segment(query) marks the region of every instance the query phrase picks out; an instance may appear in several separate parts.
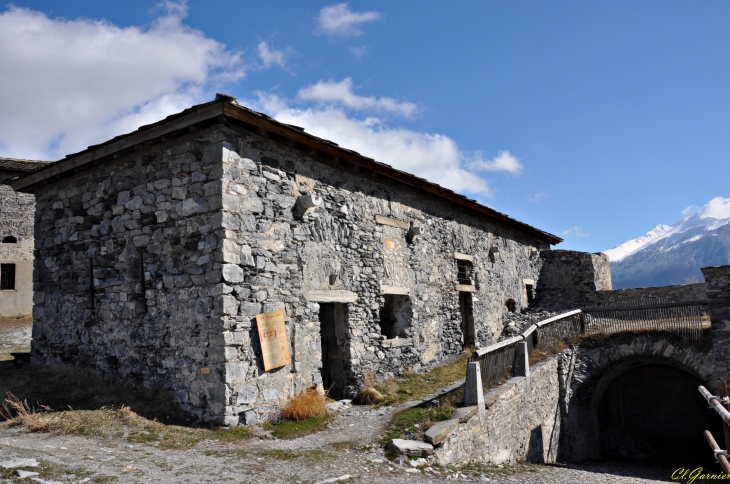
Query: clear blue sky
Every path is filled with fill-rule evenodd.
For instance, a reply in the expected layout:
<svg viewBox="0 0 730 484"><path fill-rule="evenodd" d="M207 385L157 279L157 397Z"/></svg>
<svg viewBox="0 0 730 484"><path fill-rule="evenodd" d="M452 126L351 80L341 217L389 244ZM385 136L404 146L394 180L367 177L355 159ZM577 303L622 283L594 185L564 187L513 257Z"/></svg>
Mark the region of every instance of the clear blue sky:
<svg viewBox="0 0 730 484"><path fill-rule="evenodd" d="M702 206L715 196L730 197L730 3L717 1L567 2L514 2L352 1L338 9L335 2L188 1L185 9L140 1L17 1L1 10L0 71L12 68L13 75L0 73L0 156L56 157L123 132L192 103L211 99L216 90L237 96L239 101L285 120L301 122L310 131L342 136L366 155L369 142L377 159L392 143L401 143L403 159L423 153L425 162L382 160L442 183L439 158L450 160L445 182L518 219L565 238L558 248L599 251L644 233L659 223L675 223L687 206ZM176 36L185 36L190 53L198 43L209 50L186 70L152 59L127 79L108 65L112 58L137 64L135 41L173 60ZM25 109L32 116L18 136L2 135L11 132ZM55 64L44 61L50 45L66 45ZM38 127L38 115L50 104L59 106L48 115L58 118ZM40 143L13 141L38 128ZM15 31L26 22L39 27L30 33ZM338 132L344 119L355 124ZM95 42L107 33L113 41ZM136 95L118 95L128 87ZM49 98L32 94L50 90ZM332 111L342 118L326 120ZM408 143L417 138L419 151Z"/></svg>

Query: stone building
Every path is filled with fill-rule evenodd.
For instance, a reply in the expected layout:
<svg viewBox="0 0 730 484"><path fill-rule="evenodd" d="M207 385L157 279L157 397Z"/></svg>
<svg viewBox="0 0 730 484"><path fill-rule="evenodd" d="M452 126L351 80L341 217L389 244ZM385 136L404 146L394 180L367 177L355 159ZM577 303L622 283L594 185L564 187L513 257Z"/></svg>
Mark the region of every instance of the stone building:
<svg viewBox="0 0 730 484"><path fill-rule="evenodd" d="M34 197L30 194L17 193L8 185L9 179L34 171L47 164L47 162L0 158L0 317L31 316L33 302L33 242Z"/></svg>
<svg viewBox="0 0 730 484"><path fill-rule="evenodd" d="M311 386L327 389L335 396L351 394L369 373L384 375L420 369L460 354L464 346L492 344L499 337L505 312L523 309L532 297L541 262L539 252L562 240L446 189L238 105L232 97L219 95L214 102L198 105L156 123L90 148L13 182L14 189L36 195L36 261L32 355L35 362L68 362L95 368L109 379L170 389L182 406L203 421L222 424L254 423L273 416L290 397ZM265 372L255 315L284 309L291 364Z"/></svg>

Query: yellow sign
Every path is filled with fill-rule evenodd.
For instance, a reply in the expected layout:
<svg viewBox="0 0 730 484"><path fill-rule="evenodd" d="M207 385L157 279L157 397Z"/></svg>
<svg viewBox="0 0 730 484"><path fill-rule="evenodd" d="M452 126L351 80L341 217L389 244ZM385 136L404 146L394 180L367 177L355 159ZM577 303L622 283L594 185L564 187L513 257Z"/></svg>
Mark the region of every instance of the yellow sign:
<svg viewBox="0 0 730 484"><path fill-rule="evenodd" d="M287 339L283 309L279 309L268 313L258 314L256 318L260 343L261 345L265 371L283 366L291 362Z"/></svg>

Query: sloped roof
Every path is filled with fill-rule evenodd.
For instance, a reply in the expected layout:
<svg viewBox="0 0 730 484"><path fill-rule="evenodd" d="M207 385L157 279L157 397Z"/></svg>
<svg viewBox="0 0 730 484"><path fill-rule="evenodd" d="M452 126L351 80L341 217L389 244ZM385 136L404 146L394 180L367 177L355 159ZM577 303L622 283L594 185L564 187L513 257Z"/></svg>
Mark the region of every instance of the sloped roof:
<svg viewBox="0 0 730 484"><path fill-rule="evenodd" d="M291 147L307 151L309 155L358 171L400 182L463 207L478 214L512 227L550 244L558 244L563 239L512 218L442 186L344 148L335 143L305 132L304 128L282 123L264 114L239 105L233 97L219 94L214 101L193 106L158 122L140 127L136 131L116 137L106 142L91 146L80 152L68 155L64 159L10 182L14 190L33 192L39 187L56 179L160 144L172 142L176 138L218 123L230 123L275 140L283 140Z"/></svg>
<svg viewBox="0 0 730 484"><path fill-rule="evenodd" d="M11 158L0 157L0 170L5 171L27 172L31 172L41 168L53 162L48 161L30 160Z"/></svg>

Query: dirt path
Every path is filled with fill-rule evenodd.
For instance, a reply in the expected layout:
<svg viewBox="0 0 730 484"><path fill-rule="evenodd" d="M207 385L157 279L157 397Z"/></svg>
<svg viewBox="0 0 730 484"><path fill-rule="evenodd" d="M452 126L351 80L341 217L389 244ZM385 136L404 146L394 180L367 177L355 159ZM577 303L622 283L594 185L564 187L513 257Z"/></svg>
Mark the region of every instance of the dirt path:
<svg viewBox="0 0 730 484"><path fill-rule="evenodd" d="M671 470L609 464L578 466L550 466L528 465L500 466L471 466L461 469L436 467L417 470L406 463L399 465L386 459L377 439L394 413L414 402L396 407L377 409L355 406L342 409L333 423L324 431L297 439L281 440L255 437L236 445L229 445L214 441L204 441L192 448L181 450L164 450L148 444L129 444L124 438L100 439L44 434L31 434L11 429L0 429L0 461L12 458L35 458L41 463L38 469L46 480L65 483L79 482L108 483L189 483L225 482L246 483L302 483L345 482L349 483L442 482L453 480L471 482L556 484L605 482L614 483L646 483L671 482ZM0 482L25 482L0 472Z"/></svg>
<svg viewBox="0 0 730 484"><path fill-rule="evenodd" d="M341 483L443 482L449 480L502 483L644 483L671 482L671 469L659 469L628 467L607 464L576 467L539 466L535 465L491 466L458 470L454 469L417 470L405 465L400 467L384 459L378 449L352 448L347 445L327 444L313 449L285 450L278 448L292 445L292 441L249 441L243 446L228 446L206 441L189 450L161 450L152 445L131 445L121 440L103 440L69 436L54 436L46 434L30 434L6 429L0 431L0 461L12 458L35 458L41 463L38 469L46 479L65 483L82 482L104 483L108 482L137 483L157 482L166 483L230 482L243 483L315 483L346 476ZM6 473L0 477L0 482L22 482ZM349 426L348 417L343 417L340 424ZM350 434L355 442L359 436Z"/></svg>

